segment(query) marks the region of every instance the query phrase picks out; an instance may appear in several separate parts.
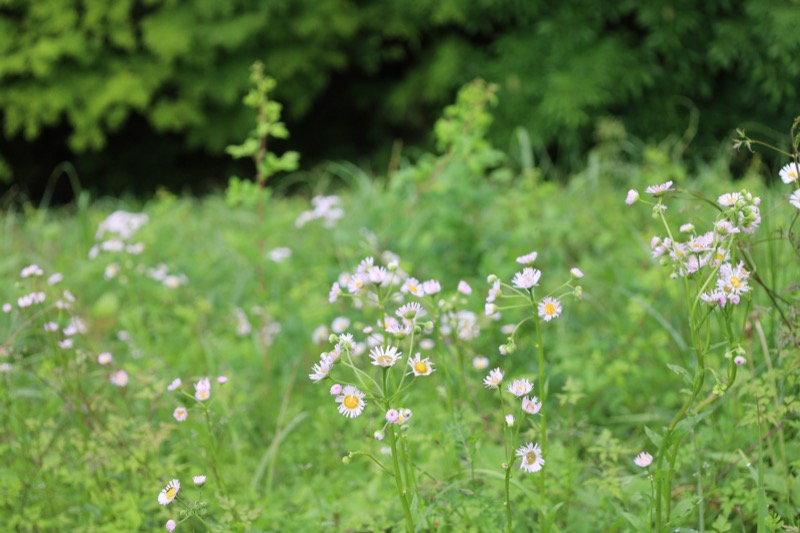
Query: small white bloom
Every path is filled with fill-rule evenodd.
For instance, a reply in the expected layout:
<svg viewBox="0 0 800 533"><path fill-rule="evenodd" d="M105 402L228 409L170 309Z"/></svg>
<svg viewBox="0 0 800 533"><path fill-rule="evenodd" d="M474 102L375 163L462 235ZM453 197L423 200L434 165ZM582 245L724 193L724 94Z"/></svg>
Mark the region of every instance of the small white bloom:
<svg viewBox="0 0 800 533"><path fill-rule="evenodd" d="M541 271L526 266L521 272L517 272L512 280L512 285L517 288L524 289L530 289L538 284L539 279L541 275Z"/></svg>
<svg viewBox="0 0 800 533"><path fill-rule="evenodd" d="M638 454L634 460L634 463L638 466L644 468L648 467L652 463L653 459L652 455L644 451Z"/></svg>
<svg viewBox="0 0 800 533"><path fill-rule="evenodd" d="M639 194L638 191L632 189L628 191L625 202L627 205L631 205L636 202L639 198Z"/></svg>
<svg viewBox="0 0 800 533"><path fill-rule="evenodd" d="M791 205L800 210L800 189L799 189L797 190L796 190L790 195L789 200Z"/></svg>
<svg viewBox="0 0 800 533"><path fill-rule="evenodd" d="M110 379L111 383L119 387L125 387L128 382L128 377L127 373L123 370L118 370L111 374Z"/></svg>
<svg viewBox="0 0 800 533"><path fill-rule="evenodd" d="M291 257L292 253L291 249L287 247L277 247L268 252L268 258L274 262L278 263L282 262Z"/></svg>
<svg viewBox="0 0 800 533"><path fill-rule="evenodd" d="M174 500L180 488L180 482L176 479L172 479L168 484L165 489L160 492L158 499L159 504L164 505L168 504Z"/></svg>
<svg viewBox="0 0 800 533"><path fill-rule="evenodd" d="M360 415L363 411L366 404L363 399L365 394L355 387L350 385L343 387L341 395L337 396L335 400L339 405L338 409L339 413L349 418L354 418Z"/></svg>
<svg viewBox="0 0 800 533"><path fill-rule="evenodd" d="M466 295L470 295L472 293L472 289L470 285L466 282L464 280L460 280L458 284L457 290L461 293Z"/></svg>
<svg viewBox="0 0 800 533"><path fill-rule="evenodd" d="M331 325L331 329L334 333L339 334L344 332L348 328L350 324L350 320L348 318L340 316L341 317L336 317L333 321Z"/></svg>
<svg viewBox="0 0 800 533"><path fill-rule="evenodd" d="M489 364L489 358L485 357L478 356L473 358L472 363L474 368L478 370L482 370L487 368Z"/></svg>
<svg viewBox="0 0 800 533"><path fill-rule="evenodd" d="M673 181L670 180L664 183L647 187L645 191L646 192L654 197L659 197L666 193L666 192L673 191L672 187Z"/></svg>
<svg viewBox="0 0 800 533"><path fill-rule="evenodd" d="M516 450L516 456L523 458L520 467L521 469L531 473L539 471L543 468L545 462L542 456L542 452L538 444L529 443Z"/></svg>
<svg viewBox="0 0 800 533"><path fill-rule="evenodd" d="M800 169L797 163L793 162L785 165L780 171L780 177L783 183L791 183L797 181L799 175Z"/></svg>
<svg viewBox="0 0 800 533"><path fill-rule="evenodd" d="M519 379L513 381L508 387L507 391L511 393L518 397L522 397L528 394L533 388L533 384L526 379Z"/></svg>
<svg viewBox="0 0 800 533"><path fill-rule="evenodd" d="M495 389L499 388L499 387L502 382L504 374L498 367L490 371L489 375L484 379L484 383L487 388Z"/></svg>
<svg viewBox="0 0 800 533"><path fill-rule="evenodd" d="M520 264L531 264L535 261L539 254L535 251L533 251L527 254L516 258L516 262Z"/></svg>
<svg viewBox="0 0 800 533"><path fill-rule="evenodd" d="M377 346L370 350L369 356L372 360L372 365L383 367L390 367L394 365L403 353L398 351L397 347L393 346Z"/></svg>

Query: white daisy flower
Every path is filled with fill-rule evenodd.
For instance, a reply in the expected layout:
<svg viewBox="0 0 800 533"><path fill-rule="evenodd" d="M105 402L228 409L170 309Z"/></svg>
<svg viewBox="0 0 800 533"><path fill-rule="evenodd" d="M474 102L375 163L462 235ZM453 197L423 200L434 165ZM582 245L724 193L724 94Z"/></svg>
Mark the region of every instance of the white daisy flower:
<svg viewBox="0 0 800 533"><path fill-rule="evenodd" d="M315 382L318 382L327 377L332 367L331 364L327 358L321 358L320 363L313 365L312 369L312 373L308 375L311 380Z"/></svg>
<svg viewBox="0 0 800 533"><path fill-rule="evenodd" d="M558 317L561 313L562 309L561 304L558 299L550 297L545 297L538 305L538 314L544 321L548 322L554 318Z"/></svg>
<svg viewBox="0 0 800 533"><path fill-rule="evenodd" d="M424 289L421 283L415 278L408 278L404 283L401 288L401 292L410 294L417 297L421 297L425 295Z"/></svg>
<svg viewBox="0 0 800 533"><path fill-rule="evenodd" d="M195 394L195 398L199 401L203 401L207 400L210 396L210 381L208 378L204 378L199 381L194 386L196 390Z"/></svg>
<svg viewBox="0 0 800 533"><path fill-rule="evenodd" d="M628 191L625 202L627 205L631 205L636 202L639 198L639 194L638 191L632 189Z"/></svg>
<svg viewBox="0 0 800 533"><path fill-rule="evenodd" d="M780 177L783 182L788 184L797 181L799 176L798 172L799 172L798 164L794 162L785 165L780 171Z"/></svg>
<svg viewBox="0 0 800 533"><path fill-rule="evenodd" d="M350 319L341 316L334 319L331 324L331 329L334 333L339 334L344 332L348 328L350 324Z"/></svg>
<svg viewBox="0 0 800 533"><path fill-rule="evenodd" d="M180 483L178 479L173 479L167 484L166 488L161 491L158 497L159 504L164 505L168 504L174 500L180 488Z"/></svg>
<svg viewBox="0 0 800 533"><path fill-rule="evenodd" d="M403 353L397 351L397 347L393 346L377 346L370 350L369 356L372 360L372 364L376 366L386 367L390 367L394 365Z"/></svg>
<svg viewBox="0 0 800 533"><path fill-rule="evenodd" d="M495 389L499 388L499 387L502 382L504 374L498 367L490 371L489 375L484 379L484 383L487 388Z"/></svg>
<svg viewBox="0 0 800 533"><path fill-rule="evenodd" d="M439 293L441 289L440 281L433 279L426 281L422 283L422 288L425 295L433 295Z"/></svg>
<svg viewBox="0 0 800 533"><path fill-rule="evenodd" d="M430 363L429 358L421 359L420 353L417 353L414 358L409 358L408 364L411 368L414 375L417 376L428 376L434 371L433 367L433 363Z"/></svg>
<svg viewBox="0 0 800 533"><path fill-rule="evenodd" d="M488 367L489 363L489 358L481 356L473 357L472 363L474 368L478 370L482 370Z"/></svg>
<svg viewBox="0 0 800 533"><path fill-rule="evenodd" d="M520 264L532 264L536 259L538 255L537 251L533 251L527 254L516 258L516 262Z"/></svg>
<svg viewBox="0 0 800 533"><path fill-rule="evenodd" d="M653 185L646 188L645 192L652 195L654 197L660 197L667 192L675 190L671 188L674 181L668 181L662 184Z"/></svg>
<svg viewBox="0 0 800 533"><path fill-rule="evenodd" d="M542 272L537 269L527 267L521 272L517 272L512 280L512 285L517 288L524 289L530 289L537 285Z"/></svg>
<svg viewBox="0 0 800 533"><path fill-rule="evenodd" d="M460 280L457 287L458 292L459 292L465 295L469 295L472 293L472 289L470 285L465 281L464 280Z"/></svg>
<svg viewBox="0 0 800 533"><path fill-rule="evenodd" d="M644 451L638 454L634 460L634 463L638 466L644 468L648 467L652 463L653 459L652 455Z"/></svg>
<svg viewBox="0 0 800 533"><path fill-rule="evenodd" d="M516 456L521 457L522 461L520 467L521 469L531 473L539 471L542 469L545 462L542 457L542 453L539 444L527 443L526 445L519 448L516 452Z"/></svg>
<svg viewBox="0 0 800 533"><path fill-rule="evenodd" d="M125 387L128 382L128 377L127 373L123 370L118 370L111 374L110 379L111 383L119 387Z"/></svg>
<svg viewBox="0 0 800 533"><path fill-rule="evenodd" d="M427 314L420 304L416 302L409 302L397 309L396 314L400 318L414 322ZM427 291L426 289L426 294L431 294Z"/></svg>
<svg viewBox="0 0 800 533"><path fill-rule="evenodd" d="M542 403L538 401L537 397L530 398L526 396L522 401L522 408L526 413L533 414L538 414L542 407Z"/></svg>
<svg viewBox="0 0 800 533"><path fill-rule="evenodd" d="M511 393L518 397L522 397L528 394L533 388L533 384L526 379L519 379L513 381L508 387L507 391Z"/></svg>
<svg viewBox="0 0 800 533"><path fill-rule="evenodd" d="M791 205L798 209L800 209L800 189L798 189L791 194L789 198Z"/></svg>
<svg viewBox="0 0 800 533"><path fill-rule="evenodd" d="M349 418L354 418L360 415L363 411L366 404L363 399L366 395L354 386L348 385L343 388L341 395L337 396L335 400L339 405L338 409L339 413Z"/></svg>
<svg viewBox="0 0 800 533"><path fill-rule="evenodd" d="M173 417L179 422L183 422L187 419L188 413L187 409L184 407L178 407L174 410L173 415Z"/></svg>

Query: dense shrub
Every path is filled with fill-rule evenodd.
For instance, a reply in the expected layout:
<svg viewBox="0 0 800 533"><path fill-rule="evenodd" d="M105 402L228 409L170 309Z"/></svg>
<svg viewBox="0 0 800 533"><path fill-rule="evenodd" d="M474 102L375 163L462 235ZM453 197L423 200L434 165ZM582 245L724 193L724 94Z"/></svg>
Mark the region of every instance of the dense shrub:
<svg viewBox="0 0 800 533"><path fill-rule="evenodd" d="M298 133L292 143L312 161L322 157L349 157L389 146L395 135L418 141L459 85L479 76L498 84L500 100L494 136L499 146L507 146L512 127L526 127L534 144L568 162L584 152L598 117L617 115L634 135L647 139L686 130L691 112L700 110L700 146L713 145L747 118L774 127L791 115L800 68L794 59L800 46L796 34L800 13L794 2L667 0L600 3L583 0L545 1L451 0L435 2L325 0L315 1L247 0L215 1L125 0L109 3L75 0L40 2L5 0L0 11L0 103L6 138L15 140L0 149L13 165L21 164L21 143L46 138L46 148L65 141L74 154L102 149L115 131L110 158L137 160L146 152L150 168L181 158L180 150L200 149L222 159L224 147L249 129L247 111L239 104L247 86L247 68L256 58L264 61L268 73L279 81L278 99L286 102L290 129ZM35 157L50 167L37 169L47 174L63 155L36 150ZM159 140L148 145L142 129L157 133ZM176 170L184 180L194 169L184 164ZM125 152L134 134L142 147ZM177 143L180 149L167 152L158 144Z"/></svg>

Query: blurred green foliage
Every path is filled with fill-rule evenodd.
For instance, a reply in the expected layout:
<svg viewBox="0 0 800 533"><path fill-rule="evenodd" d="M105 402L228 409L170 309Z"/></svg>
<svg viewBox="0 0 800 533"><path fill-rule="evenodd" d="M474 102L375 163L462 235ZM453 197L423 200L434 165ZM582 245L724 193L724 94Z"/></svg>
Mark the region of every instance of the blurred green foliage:
<svg viewBox="0 0 800 533"><path fill-rule="evenodd" d="M278 99L287 103L288 121L303 124L304 135L291 142L312 161L354 148L362 154L390 145L391 137L404 136L418 142L460 85L478 76L496 84L500 99L493 136L498 146L507 146L512 128L523 126L542 157L546 149L562 163L578 163L592 140L591 134L599 118L615 115L636 136L649 140L687 129L690 113L700 110L700 147L714 146L734 128L749 120L776 128L792 113L800 74L798 62L800 11L795 0L665 0L616 2L520 0L365 1L341 0L236 0L226 1L123 0L109 3L86 0L0 1L0 107L5 137L32 141L54 127L75 154L103 148L110 135L130 127L132 117L143 117L151 129L169 142L222 155L225 146L242 138L252 117L239 103L247 88L246 70L254 60L263 60L267 73L279 81Z"/></svg>

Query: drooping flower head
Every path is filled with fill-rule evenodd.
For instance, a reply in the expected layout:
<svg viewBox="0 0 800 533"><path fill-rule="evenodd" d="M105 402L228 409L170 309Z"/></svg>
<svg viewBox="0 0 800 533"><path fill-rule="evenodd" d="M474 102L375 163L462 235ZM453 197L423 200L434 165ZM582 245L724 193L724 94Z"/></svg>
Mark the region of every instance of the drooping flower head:
<svg viewBox="0 0 800 533"><path fill-rule="evenodd" d="M627 205L631 205L636 202L639 198L639 194L638 191L632 189L628 191L625 202Z"/></svg>

